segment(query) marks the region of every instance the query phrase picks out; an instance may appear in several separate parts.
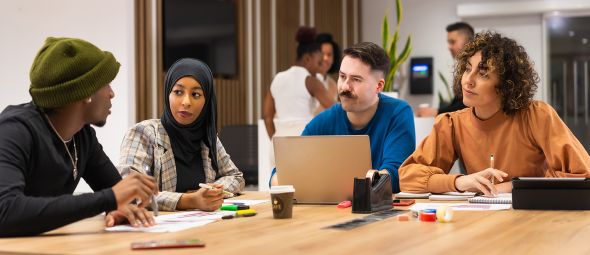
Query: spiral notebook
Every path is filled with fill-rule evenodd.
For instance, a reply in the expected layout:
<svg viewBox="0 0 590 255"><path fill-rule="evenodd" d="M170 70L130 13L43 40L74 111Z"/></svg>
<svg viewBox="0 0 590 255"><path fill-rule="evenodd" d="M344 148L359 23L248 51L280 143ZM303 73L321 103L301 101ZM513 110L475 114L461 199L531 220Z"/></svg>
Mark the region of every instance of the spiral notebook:
<svg viewBox="0 0 590 255"><path fill-rule="evenodd" d="M499 194L495 197L492 197L478 196L471 198L468 199L469 203L473 203L494 204L512 204L512 194L510 193L501 193L503 194Z"/></svg>

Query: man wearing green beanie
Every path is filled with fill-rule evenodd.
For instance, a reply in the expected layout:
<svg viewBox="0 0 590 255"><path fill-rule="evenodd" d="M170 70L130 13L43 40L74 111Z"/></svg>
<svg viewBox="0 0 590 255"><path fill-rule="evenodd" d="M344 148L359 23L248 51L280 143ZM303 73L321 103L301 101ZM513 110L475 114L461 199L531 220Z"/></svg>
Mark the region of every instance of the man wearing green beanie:
<svg viewBox="0 0 590 255"><path fill-rule="evenodd" d="M110 84L117 74L120 65L110 52L102 51L87 41L71 38L55 38L49 37L34 60L30 73L30 92L33 102L9 106L0 114L0 236L13 236L36 235L103 212L109 212L105 218L106 225L110 226L127 220L134 226L154 224L153 216L143 208L157 191L154 178L137 173L122 180L116 168L103 151L94 130L90 125L103 126L110 112L111 99L115 96ZM72 195L81 177L96 192L79 195ZM143 202L137 206L129 203L135 199Z"/></svg>

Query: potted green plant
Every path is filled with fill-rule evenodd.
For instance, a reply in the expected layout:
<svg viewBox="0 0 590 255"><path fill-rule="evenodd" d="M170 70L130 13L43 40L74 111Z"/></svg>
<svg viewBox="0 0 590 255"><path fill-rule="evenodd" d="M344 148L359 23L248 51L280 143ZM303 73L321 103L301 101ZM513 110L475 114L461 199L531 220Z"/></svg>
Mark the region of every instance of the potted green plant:
<svg viewBox="0 0 590 255"><path fill-rule="evenodd" d="M411 41L411 35L409 35L403 48L399 54L397 46L399 38L399 31L403 13L401 0L396 0L396 18L397 23L393 34L390 38L387 10L385 14L382 25L382 46L387 53L390 59L390 63L388 73L386 77L383 92L399 92L401 89L401 83L394 84L394 79L397 72L400 67L408 58L412 50Z"/></svg>
<svg viewBox="0 0 590 255"><path fill-rule="evenodd" d="M442 93L442 91L438 91L439 105L439 109L443 107L445 107L450 104L453 98L453 93L451 92L451 88L448 82L444 76L439 70L438 73L438 74L444 85L446 89L447 96L446 100Z"/></svg>

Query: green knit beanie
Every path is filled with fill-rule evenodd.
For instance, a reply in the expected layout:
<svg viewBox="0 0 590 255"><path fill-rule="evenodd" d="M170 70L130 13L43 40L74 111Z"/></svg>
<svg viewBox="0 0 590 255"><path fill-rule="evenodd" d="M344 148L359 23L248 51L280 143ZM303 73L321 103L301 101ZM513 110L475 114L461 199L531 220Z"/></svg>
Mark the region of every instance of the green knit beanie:
<svg viewBox="0 0 590 255"><path fill-rule="evenodd" d="M38 53L33 63L30 73L30 79L31 83L29 91L35 104L40 107L45 108L55 108L90 97L98 90L109 83L114 79L118 72L120 65L111 53L107 51L102 51L92 44L84 40L72 38L59 38L49 37Z"/></svg>

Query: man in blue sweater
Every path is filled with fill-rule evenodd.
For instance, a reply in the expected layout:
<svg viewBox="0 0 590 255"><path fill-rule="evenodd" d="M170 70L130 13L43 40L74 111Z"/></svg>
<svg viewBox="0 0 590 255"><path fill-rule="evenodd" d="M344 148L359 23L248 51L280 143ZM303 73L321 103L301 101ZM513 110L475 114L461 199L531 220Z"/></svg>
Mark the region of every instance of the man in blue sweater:
<svg viewBox="0 0 590 255"><path fill-rule="evenodd" d="M415 131L412 111L410 106L404 101L388 97L380 93L383 89L389 65L389 57L382 48L371 42L363 42L344 50L344 55L339 72L338 85L338 95L341 102L324 111L313 119L305 128L302 134L304 136L321 135L368 135L370 139L372 165L373 169L386 170L392 177L392 191L397 194L400 190L399 183L398 168L403 162L415 149Z"/></svg>

